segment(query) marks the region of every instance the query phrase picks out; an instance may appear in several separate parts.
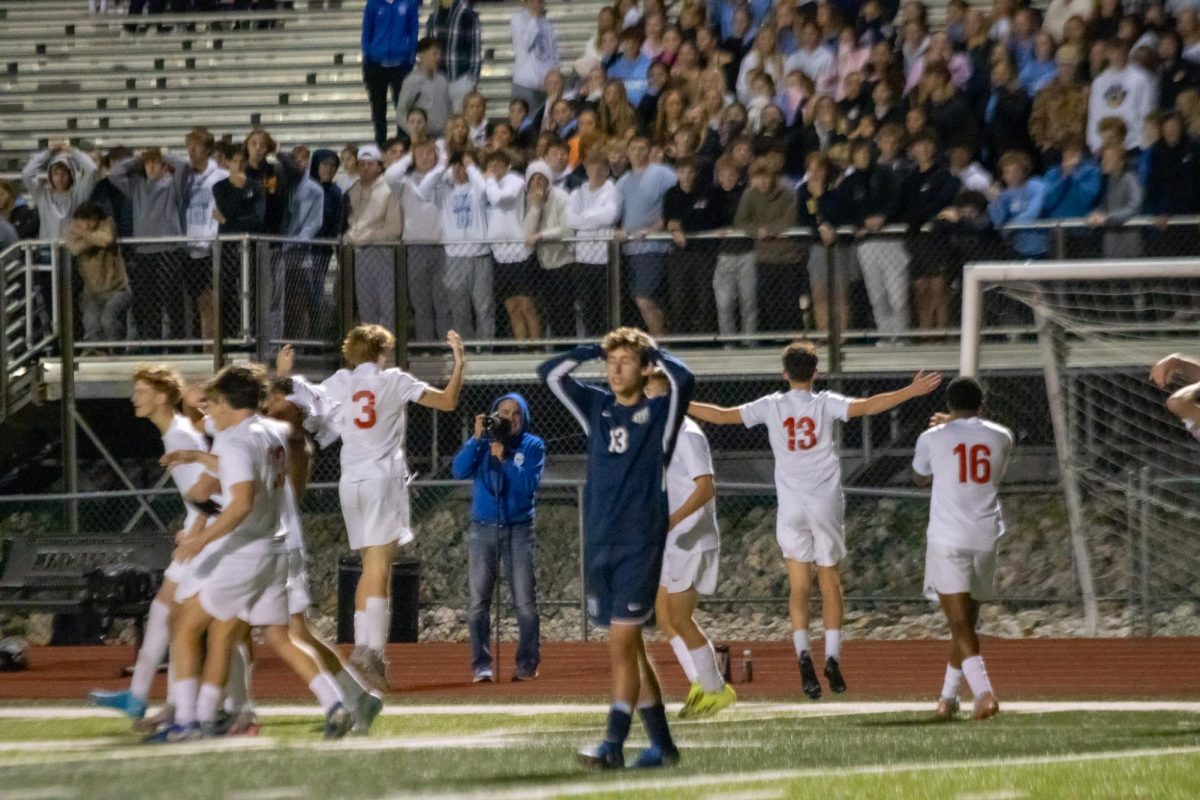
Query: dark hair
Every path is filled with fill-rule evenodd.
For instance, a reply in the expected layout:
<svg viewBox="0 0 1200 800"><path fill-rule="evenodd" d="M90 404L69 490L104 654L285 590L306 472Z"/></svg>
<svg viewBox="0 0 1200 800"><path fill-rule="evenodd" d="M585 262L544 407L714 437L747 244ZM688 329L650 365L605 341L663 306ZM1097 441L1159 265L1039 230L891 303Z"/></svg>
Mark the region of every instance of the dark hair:
<svg viewBox="0 0 1200 800"><path fill-rule="evenodd" d="M805 383L812 380L817 368L818 360L816 348L810 341L796 341L786 347L782 359L784 370L789 380L799 383Z"/></svg>
<svg viewBox="0 0 1200 800"><path fill-rule="evenodd" d="M679 159L675 163L675 170L689 169L696 170L697 168L697 159L692 156L686 156Z"/></svg>
<svg viewBox="0 0 1200 800"><path fill-rule="evenodd" d="M109 216L105 211L103 207L96 203L88 201L81 204L77 207L71 217L77 219L98 222L105 220Z"/></svg>
<svg viewBox="0 0 1200 800"><path fill-rule="evenodd" d="M260 364L230 365L221 370L205 387L205 394L207 398L221 397L233 408L239 410L257 410L265 400L267 392L266 369Z"/></svg>
<svg viewBox="0 0 1200 800"><path fill-rule="evenodd" d="M946 390L946 399L948 408L952 412L956 411L977 412L982 408L984 396L983 389L977 380L971 377L959 376L951 381Z"/></svg>
<svg viewBox="0 0 1200 800"><path fill-rule="evenodd" d="M953 204L956 207L960 207L967 206L975 208L981 214L986 212L989 206L989 201L986 195L979 191L967 189L961 189L955 196Z"/></svg>
<svg viewBox="0 0 1200 800"><path fill-rule="evenodd" d="M382 149L385 153L393 146L397 144L403 145L407 151L405 139L397 136L393 136L385 140Z"/></svg>
<svg viewBox="0 0 1200 800"><path fill-rule="evenodd" d="M417 113L427 121L428 121L428 115L426 109L419 107L415 106L410 108L406 115L406 118L414 113Z"/></svg>
<svg viewBox="0 0 1200 800"><path fill-rule="evenodd" d="M427 36L420 39L417 44L417 48L416 52L419 54L423 53L431 49L440 47L438 39L432 36Z"/></svg>
<svg viewBox="0 0 1200 800"><path fill-rule="evenodd" d="M522 98L514 98L510 101L509 105L510 109L513 105L519 105L523 110L524 114L528 115L529 111L529 105L527 101Z"/></svg>
<svg viewBox="0 0 1200 800"><path fill-rule="evenodd" d="M290 377L277 377L270 383L270 392L286 396L294 393L294 380Z"/></svg>

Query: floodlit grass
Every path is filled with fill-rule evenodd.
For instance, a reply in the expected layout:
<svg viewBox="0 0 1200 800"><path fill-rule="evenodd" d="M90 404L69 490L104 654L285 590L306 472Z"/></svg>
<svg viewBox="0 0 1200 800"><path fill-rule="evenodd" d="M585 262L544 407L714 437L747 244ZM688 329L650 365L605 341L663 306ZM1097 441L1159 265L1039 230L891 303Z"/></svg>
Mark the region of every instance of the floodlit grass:
<svg viewBox="0 0 1200 800"><path fill-rule="evenodd" d="M818 705L804 713L745 704L709 722L675 722L674 733L683 750L683 763L674 769L649 772L592 773L577 767L572 757L576 747L594 742L603 727L603 713L554 713L525 716L475 709L476 713L450 714L403 713L379 718L371 737L324 744L315 731L317 717L267 716L259 738L154 747L141 746L121 718L0 719L0 796L107 798L328 798L415 797L429 795L528 798L563 796L661 798L945 798L991 800L1010 798L1200 798L1200 718L1183 712L1105 712L1005 713L985 723L930 724L927 714L883 712L820 717ZM635 726L635 737L627 751L630 760L643 741Z"/></svg>

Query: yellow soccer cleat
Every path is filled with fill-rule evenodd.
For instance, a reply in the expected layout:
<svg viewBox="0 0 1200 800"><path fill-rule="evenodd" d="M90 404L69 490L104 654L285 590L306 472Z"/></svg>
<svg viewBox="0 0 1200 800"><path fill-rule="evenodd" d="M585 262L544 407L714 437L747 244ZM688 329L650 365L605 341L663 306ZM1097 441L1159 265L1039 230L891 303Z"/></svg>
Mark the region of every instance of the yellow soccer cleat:
<svg viewBox="0 0 1200 800"><path fill-rule="evenodd" d="M697 704L694 716L707 718L714 716L720 711L733 705L737 700L736 692L730 684L726 684L718 693L705 693Z"/></svg>
<svg viewBox="0 0 1200 800"><path fill-rule="evenodd" d="M693 718L697 716L697 704L702 700L705 695L702 686L698 683L692 683L687 697L684 704L679 713L679 718L684 719Z"/></svg>

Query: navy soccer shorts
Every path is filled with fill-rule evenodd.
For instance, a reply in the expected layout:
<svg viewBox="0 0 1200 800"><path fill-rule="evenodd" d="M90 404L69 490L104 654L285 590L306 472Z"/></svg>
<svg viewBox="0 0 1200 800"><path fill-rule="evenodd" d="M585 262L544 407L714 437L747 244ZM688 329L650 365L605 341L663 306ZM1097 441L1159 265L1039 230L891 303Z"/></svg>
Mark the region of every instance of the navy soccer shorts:
<svg viewBox="0 0 1200 800"><path fill-rule="evenodd" d="M664 547L660 544L639 544L635 545L588 545L585 552L585 569L588 615L596 625L606 627L615 622L623 624L644 624L652 618L659 583Z"/></svg>

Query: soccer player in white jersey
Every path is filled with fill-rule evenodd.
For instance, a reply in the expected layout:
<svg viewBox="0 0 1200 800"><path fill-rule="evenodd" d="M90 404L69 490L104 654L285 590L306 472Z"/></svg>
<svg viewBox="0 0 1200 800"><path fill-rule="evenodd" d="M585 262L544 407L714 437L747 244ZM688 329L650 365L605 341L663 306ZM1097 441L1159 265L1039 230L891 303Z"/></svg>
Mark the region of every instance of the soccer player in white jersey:
<svg viewBox="0 0 1200 800"><path fill-rule="evenodd" d="M251 626L262 626L273 650L306 681L326 713L325 736L334 739L348 732L353 722L334 681L320 670L312 654L293 643L288 635L286 530L280 520L287 483L288 445L287 425L258 415L267 391L265 372L258 364L225 368L206 386L207 412L217 432L213 448L225 501L222 513L203 527L183 535L174 555L180 562L197 561L177 593L180 605L172 640L172 654L176 661L175 688L176 713L174 723L152 741L178 742L212 735L222 694L228 678L231 651ZM201 674L202 640L207 632L207 647Z"/></svg>
<svg viewBox="0 0 1200 800"><path fill-rule="evenodd" d="M688 413L701 421L718 424L766 425L775 461L775 477L778 504L776 534L786 565L790 585L789 612L804 693L811 699L820 699L822 691L810 653L809 608L814 562L821 594L824 629L825 676L831 691L839 694L847 689L840 667L843 608L839 563L846 554L840 461L834 440L834 422L883 413L911 399L935 391L942 376L920 372L905 388L864 398L851 398L829 391L813 392L818 363L816 349L809 342L795 342L783 350L783 374L790 391L774 393L738 407L726 408L692 402Z"/></svg>
<svg viewBox="0 0 1200 800"><path fill-rule="evenodd" d="M385 649L388 636L391 574L396 548L414 539L410 524L405 451L406 405L413 402L437 410L451 412L457 407L465 363L462 341L454 330L446 337L453 356L453 369L445 389L436 389L399 368L382 368L395 346L395 336L380 325L360 325L348 332L341 349L348 368L338 371L320 386L329 401L340 406L340 429L342 441L339 496L351 548L361 553L362 573L356 590L354 624L355 645L350 662L374 688L387 692Z"/></svg>
<svg viewBox="0 0 1200 800"><path fill-rule="evenodd" d="M719 536L715 505L714 471L708 441L700 427L692 420L684 419L666 473L669 512L668 531L655 607L657 624L668 641L692 686L680 715L684 718L711 716L736 702L736 694L721 675L712 643L695 621L694 614L701 595L710 595L716 590L719 558ZM649 378L644 391L648 398L666 396L671 389L666 374L658 371Z"/></svg>
<svg viewBox="0 0 1200 800"><path fill-rule="evenodd" d="M129 689L114 692L94 691L88 696L94 704L121 710L135 721L135 728L142 730L140 723L145 715L152 681L168 649L170 641L169 619L176 605L175 595L178 585L190 569L190 565L173 560L165 572L160 590L151 604L145 626L143 641L137 657ZM151 421L160 432L165 453L190 450L207 450L207 440L179 410L184 388L183 381L175 370L162 365L140 365L134 373L131 400L136 416ZM202 480L204 468L196 464L180 464L169 467L169 473L184 502L185 510L184 530L190 529L200 514L216 510L206 505L203 513L189 494ZM171 706L170 683L166 705Z"/></svg>
<svg viewBox="0 0 1200 800"><path fill-rule="evenodd" d="M1187 385L1175 391L1168 399L1166 403L1168 410L1182 421L1192 436L1200 440L1200 360L1175 353L1165 357L1156 363L1150 373L1151 381L1160 388L1166 389L1177 380L1182 380Z"/></svg>
<svg viewBox="0 0 1200 800"><path fill-rule="evenodd" d="M937 718L952 719L960 710L957 696L964 674L974 697L974 719L993 717L1000 709L986 671L976 631L980 602L992 599L998 541L1005 529L997 493L1015 440L1008 428L980 418L984 396L980 384L971 377L960 377L951 381L945 393L949 412L944 421L918 436L912 466L915 482L922 487L932 484L924 583L926 596L940 603L949 624L952 640L943 689L936 711Z"/></svg>

